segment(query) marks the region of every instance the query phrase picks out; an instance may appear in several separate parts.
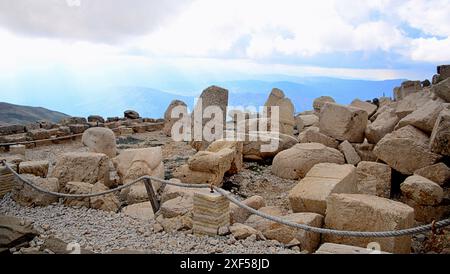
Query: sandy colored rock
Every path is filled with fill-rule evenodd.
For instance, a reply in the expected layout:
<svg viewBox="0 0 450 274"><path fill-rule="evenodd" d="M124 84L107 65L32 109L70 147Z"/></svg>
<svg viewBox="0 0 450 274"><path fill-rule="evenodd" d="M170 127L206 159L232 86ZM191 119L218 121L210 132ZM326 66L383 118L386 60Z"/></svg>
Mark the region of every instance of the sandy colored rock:
<svg viewBox="0 0 450 274"><path fill-rule="evenodd" d="M67 182L62 190L64 192L62 193L73 194L90 194L92 191L93 185L89 183L79 182ZM90 198L65 198L64 200L64 204L68 206L80 207L82 206L90 208Z"/></svg>
<svg viewBox="0 0 450 274"><path fill-rule="evenodd" d="M343 154L348 164L357 165L361 160L360 156L358 154L354 148L348 141L344 141L339 145L339 149Z"/></svg>
<svg viewBox="0 0 450 274"><path fill-rule="evenodd" d="M433 129L430 142L432 151L446 156L450 156L450 109L445 109L440 112Z"/></svg>
<svg viewBox="0 0 450 274"><path fill-rule="evenodd" d="M399 119L396 113L394 108L386 107L384 111L378 115L376 119L372 123L368 125L365 131L365 135L368 141L373 144L377 144L385 135L392 132L399 121Z"/></svg>
<svg viewBox="0 0 450 274"><path fill-rule="evenodd" d="M406 96L403 100L399 101L397 105L396 106L396 112L397 116L401 119L405 117L413 112L433 99L432 97L432 93L428 92L417 92ZM439 101L443 102L445 101L441 100Z"/></svg>
<svg viewBox="0 0 450 274"><path fill-rule="evenodd" d="M433 222L433 221L437 221L441 220L450 213L450 205L442 203L437 205L431 206L421 205L413 200L406 197L402 195L401 201L414 209L415 220L422 223L429 224Z"/></svg>
<svg viewBox="0 0 450 274"><path fill-rule="evenodd" d="M309 115L298 115L297 118L301 120L304 126L304 127L317 126L319 122L319 118L317 115L313 114Z"/></svg>
<svg viewBox="0 0 450 274"><path fill-rule="evenodd" d="M363 142L365 143L354 143L352 144L356 151L360 157L362 161L373 161L371 162L377 161L377 158L373 152L373 150L375 146L374 144L370 144L367 140L367 139Z"/></svg>
<svg viewBox="0 0 450 274"><path fill-rule="evenodd" d="M279 111L279 116L278 118L280 123L279 128L280 126L280 133L289 135L293 135L293 131L295 123L294 113L295 109L293 104L290 99L286 97L284 93L279 89L274 88L271 92L264 106L267 107L267 112L266 117L270 119L271 117L271 107L278 107Z"/></svg>
<svg viewBox="0 0 450 274"><path fill-rule="evenodd" d="M251 215L245 222L244 224L249 226L257 230L262 232L263 231L270 229L271 221L257 215ZM263 207L258 210L259 211L272 216L277 216L279 217L287 214L286 210L280 207L274 206L265 206L267 207Z"/></svg>
<svg viewBox="0 0 450 274"><path fill-rule="evenodd" d="M89 148L91 152L100 153L106 154L108 157L112 158L116 157L117 152L116 145L116 138L114 133L111 129L107 128L98 127L94 127L87 130L83 133L82 138L82 143Z"/></svg>
<svg viewBox="0 0 450 274"><path fill-rule="evenodd" d="M431 100L425 104L426 105L421 106L416 110L399 121L395 129L398 129L407 125L411 125L427 133L431 133L438 117L440 113L444 108L444 104L440 102Z"/></svg>
<svg viewBox="0 0 450 274"><path fill-rule="evenodd" d="M391 168L387 165L381 163L361 161L358 165L356 169L357 177L357 188L359 194L376 195L377 196L386 198L390 198L391 188Z"/></svg>
<svg viewBox="0 0 450 274"><path fill-rule="evenodd" d="M58 201L58 198L54 196L48 195L38 191L23 183L16 180L12 192L12 198L18 203L23 206L47 206ZM22 174L22 177L30 181L35 185L41 188L51 192L58 192L59 188L58 179L54 178L43 178L29 174Z"/></svg>
<svg viewBox="0 0 450 274"><path fill-rule="evenodd" d="M40 140L49 139L51 136L50 132L48 130L42 129L37 129L35 130L29 130L31 131L27 132L27 136L31 138L33 140Z"/></svg>
<svg viewBox="0 0 450 274"><path fill-rule="evenodd" d="M13 145L11 146L10 147L10 153L13 154L17 154L25 156L26 150L26 146L24 145Z"/></svg>
<svg viewBox="0 0 450 274"><path fill-rule="evenodd" d="M243 240L253 235L255 235L257 240L264 240L265 238L261 232L249 226L239 223L235 223L231 226L230 227L230 231L236 240Z"/></svg>
<svg viewBox="0 0 450 274"><path fill-rule="evenodd" d="M182 118L176 117L172 118L172 113L175 108L180 109L183 113L187 114L188 113L187 109L187 105L182 101L180 100L173 100L168 107L164 115L165 124L164 125L163 132L168 136L172 136L172 133L171 133L173 125Z"/></svg>
<svg viewBox="0 0 450 274"><path fill-rule="evenodd" d="M305 143L303 144L298 144L287 150L281 152L274 158L272 166L272 173L277 176L282 178L295 180L296 179L303 178L310 169L315 165L319 163L331 163L344 164L345 162L344 156L338 150L324 146L326 145L315 143Z"/></svg>
<svg viewBox="0 0 450 274"><path fill-rule="evenodd" d="M154 214L150 202L146 201L148 202L144 202L130 205L123 208L121 212L124 214L134 218L146 221L150 221L150 220L154 219Z"/></svg>
<svg viewBox="0 0 450 274"><path fill-rule="evenodd" d="M316 98L313 102L313 106L314 110L318 113L320 113L321 109L325 103L329 102L334 103L335 103L335 101L332 97L328 96L323 96Z"/></svg>
<svg viewBox="0 0 450 274"><path fill-rule="evenodd" d="M409 177L400 185L401 189L403 195L409 199L413 200L420 205L424 205L433 206L438 204L442 201L444 194L443 189L436 183L428 179L418 175L414 175Z"/></svg>
<svg viewBox="0 0 450 274"><path fill-rule="evenodd" d="M21 162L19 166L19 173L22 174L32 174L39 177L47 177L49 166L49 162L47 161L24 161L26 162Z"/></svg>
<svg viewBox="0 0 450 274"><path fill-rule="evenodd" d="M191 144L193 148L199 151L204 150L208 147L211 142L205 140L204 136L195 136L195 132L201 133L207 123L214 118L204 118L203 114L207 108L214 106L220 108L222 114L223 128L225 128L226 120L226 109L228 105L228 90L215 86L211 86L204 90L200 96L198 101L191 115L192 120L193 134L193 140ZM201 137L199 141L197 137Z"/></svg>
<svg viewBox="0 0 450 274"><path fill-rule="evenodd" d="M252 213L247 210L240 207L233 203L230 203L230 222L231 224L238 223L244 223ZM265 202L263 197L259 196L254 196L242 201L242 203L256 210L258 210L263 207L265 207Z"/></svg>
<svg viewBox="0 0 450 274"><path fill-rule="evenodd" d="M411 126L406 126L387 135L380 140L374 149L374 154L380 159L396 170L404 174L409 175L413 174L417 170L435 163L442 157L429 151L429 139L427 135L421 131Z"/></svg>
<svg viewBox="0 0 450 274"><path fill-rule="evenodd" d="M219 234L219 229L230 225L230 217L229 206L230 202L223 196L217 192L211 193L204 193L196 192L194 195L193 218L192 216L193 230L193 234L207 235L214 236Z"/></svg>
<svg viewBox="0 0 450 274"><path fill-rule="evenodd" d="M356 182L356 168L352 165L341 165L328 163L316 164L301 181L289 192L289 201L293 212L312 212L324 215L327 207L327 198L334 193L357 193Z"/></svg>
<svg viewBox="0 0 450 274"><path fill-rule="evenodd" d="M162 204L160 209L160 213L165 217L163 218L173 218L179 216L184 215L189 212L193 209L193 199L188 197L187 198L181 196L167 201Z"/></svg>
<svg viewBox="0 0 450 274"><path fill-rule="evenodd" d="M350 142L364 142L364 132L367 126L368 120L367 112L358 108L349 107L333 103L326 103L323 107L320 114L320 120L319 124L320 132L341 141L347 140Z"/></svg>
<svg viewBox="0 0 450 274"><path fill-rule="evenodd" d="M414 93L420 92L422 89L421 82L419 81L408 81L410 80L403 82L400 87L394 89L394 100L398 101L403 99L407 96Z"/></svg>
<svg viewBox="0 0 450 274"><path fill-rule="evenodd" d="M330 229L360 231L389 231L410 228L414 226L414 209L402 203L379 197L370 195L354 194L333 194L327 200L327 210L325 220L325 227ZM324 241L327 242L365 247L372 242L379 242L382 251L394 253L410 253L411 247L411 237L407 236L388 238L354 238L331 235L324 235Z"/></svg>
<svg viewBox="0 0 450 274"><path fill-rule="evenodd" d="M437 164L425 167L418 170L416 170L414 174L417 175L424 177L442 186L447 183L447 184L450 183L450 168L446 165L443 163L437 163Z"/></svg>
<svg viewBox="0 0 450 274"><path fill-rule="evenodd" d="M448 103L450 103L450 78L446 78L448 79L444 80L437 84L432 86L431 91L439 97Z"/></svg>
<svg viewBox="0 0 450 274"><path fill-rule="evenodd" d="M242 142L218 140L210 144L206 151L199 151L194 156L190 157L187 164L180 167L173 173L174 177L185 183L196 183L200 184L204 183L211 184L218 186L222 185L223 177L226 173L231 174L237 173L242 167L243 158L242 154L243 146Z"/></svg>
<svg viewBox="0 0 450 274"><path fill-rule="evenodd" d="M368 115L368 117L370 117L376 112L377 108L377 106L371 103L359 100L360 99L355 99L350 105L350 106L362 109L366 111Z"/></svg>
<svg viewBox="0 0 450 274"><path fill-rule="evenodd" d="M324 134L320 133L319 127L315 127L311 126L306 129L300 133L298 139L300 144L301 143L319 143L324 145L328 147L337 149L339 145L338 141Z"/></svg>
<svg viewBox="0 0 450 274"><path fill-rule="evenodd" d="M105 154L86 152L77 152L73 153L66 153L61 155L57 160L56 166L54 168L51 176L59 179L60 188L63 188L67 182L85 182L90 184L94 184L99 181L104 181L108 180L109 170L108 158Z"/></svg>
<svg viewBox="0 0 450 274"><path fill-rule="evenodd" d="M101 195L103 196L91 197L90 200L90 207L95 209L107 211L116 212L118 211L121 205L121 204L118 198L115 193L110 193L112 194ZM91 190L91 193L98 193L103 192L109 190L109 188L105 186L102 182L97 182L99 183L94 184Z"/></svg>
<svg viewBox="0 0 450 274"><path fill-rule="evenodd" d="M316 249L320 243L320 235L316 233L309 232L299 229L288 226L275 222L270 222L269 226L262 232L264 236L268 239L272 240L276 240L284 244L288 244L294 240L294 239L298 241L301 249L306 251L310 253ZM322 227L323 223L323 216L313 213L294 213L282 217L288 221L299 224L303 224L315 227Z"/></svg>

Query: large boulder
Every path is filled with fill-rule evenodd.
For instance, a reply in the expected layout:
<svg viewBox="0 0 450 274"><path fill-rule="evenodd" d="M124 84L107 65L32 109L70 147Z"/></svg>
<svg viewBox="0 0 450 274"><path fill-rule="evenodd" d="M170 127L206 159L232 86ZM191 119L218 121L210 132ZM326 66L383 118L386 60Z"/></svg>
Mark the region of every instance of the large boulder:
<svg viewBox="0 0 450 274"><path fill-rule="evenodd" d="M337 149L339 144L339 142L333 138L330 137L322 133L320 133L320 128L311 126L306 129L300 133L298 139L299 143L320 143L328 147L334 148Z"/></svg>
<svg viewBox="0 0 450 274"><path fill-rule="evenodd" d="M293 212L313 212L324 215L327 207L326 199L333 193L356 193L356 168L351 165L342 165L326 163L315 165L308 173L289 193L289 201Z"/></svg>
<svg viewBox="0 0 450 274"><path fill-rule="evenodd" d="M327 210L325 220L325 227L331 229L353 231L392 231L410 228L414 226L414 209L405 204L376 196L359 194L333 194L327 200ZM407 236L386 238L358 238L333 235L324 235L324 241L327 242L365 247L372 242L377 242L381 245L381 250L394 253L410 253L411 245L411 236Z"/></svg>
<svg viewBox="0 0 450 274"><path fill-rule="evenodd" d="M313 106L314 110L318 113L320 113L321 109L325 103L329 102L331 103L335 103L335 101L332 97L328 96L322 96L318 98L316 98L313 102Z"/></svg>
<svg viewBox="0 0 450 274"><path fill-rule="evenodd" d="M377 106L371 103L362 101L358 99L356 99L349 105L353 107L362 109L366 111L368 115L368 117L370 117L376 112L377 108Z"/></svg>
<svg viewBox="0 0 450 274"><path fill-rule="evenodd" d="M433 93L427 92L416 92L418 93L413 93L407 96L396 105L396 112L397 116L401 119L405 117L413 112L433 99L432 94ZM440 100L437 101L445 102L442 99Z"/></svg>
<svg viewBox="0 0 450 274"><path fill-rule="evenodd" d="M350 107L345 106L333 103L326 103L321 110L319 126L322 133L341 141L347 140L350 142L364 142L364 132L367 126L368 120L368 115L366 111L358 108Z"/></svg>
<svg viewBox="0 0 450 274"><path fill-rule="evenodd" d="M431 133L438 117L440 113L444 108L444 104L438 101L431 100L424 105L420 107L416 110L402 119L401 119L396 127L398 129L407 125L411 125L427 133Z"/></svg>
<svg viewBox="0 0 450 274"><path fill-rule="evenodd" d="M287 150L281 152L274 158L272 166L272 173L282 178L295 180L296 179L303 178L310 169L315 165L319 163L331 163L344 164L345 162L344 156L338 150L324 146L326 145L315 143L305 143L301 144L298 144Z"/></svg>
<svg viewBox="0 0 450 274"><path fill-rule="evenodd" d="M401 84L401 87L398 87L394 89L394 100L398 101L403 99L407 96L411 94L416 93L422 90L422 86L420 81L406 81Z"/></svg>
<svg viewBox="0 0 450 274"><path fill-rule="evenodd" d="M153 219L154 219L154 213L152 208L150 202L146 201L146 202L139 203L130 205L123 208L121 212L124 214L133 218L145 221L149 221Z"/></svg>
<svg viewBox="0 0 450 274"><path fill-rule="evenodd" d="M443 109L440 113L437 119L432 132L430 141L431 147L432 152L441 154L446 156L450 156L450 109Z"/></svg>
<svg viewBox="0 0 450 274"><path fill-rule="evenodd" d="M440 204L431 206L427 205L422 205L418 203L412 199L407 198L406 196L402 196L401 201L414 209L414 213L415 219L418 222L429 224L435 221L442 220L446 216L450 215L450 206L446 203L444 201Z"/></svg>
<svg viewBox="0 0 450 274"><path fill-rule="evenodd" d="M304 126L305 127L317 126L319 123L319 118L317 115L313 114L308 114L310 115L297 115L296 118L300 120Z"/></svg>
<svg viewBox="0 0 450 274"><path fill-rule="evenodd" d="M368 141L373 144L377 144L385 135L392 132L400 119L398 117L394 109L389 107L385 107L383 112L380 113L377 117L372 123L368 125L365 131L365 135Z"/></svg>
<svg viewBox="0 0 450 274"><path fill-rule="evenodd" d="M228 90L215 86L211 86L204 90L200 96L199 100L192 113L191 117L193 120L192 124L193 130L193 140L191 144L193 148L199 151L204 150L208 147L211 142L205 140L203 134L201 140L197 140L195 133L199 134L203 133L206 124L213 119L217 119L217 117L213 118L204 118L204 114L206 109L210 107L219 107L222 114L222 124L224 130L226 123L227 110L228 102ZM219 134L221 129L215 129ZM223 138L221 135L218 139Z"/></svg>
<svg viewBox="0 0 450 274"><path fill-rule="evenodd" d="M165 112L164 117L165 122L163 130L164 134L165 134L170 137L171 135L172 137L172 128L174 124L182 118L177 117L173 117L174 114L172 113L175 108L180 110L185 115L187 115L188 111L187 110L187 106L183 101L177 100L173 100L170 104Z"/></svg>
<svg viewBox="0 0 450 274"><path fill-rule="evenodd" d="M49 162L47 161L24 161L26 162L21 162L19 165L19 173L22 174L32 174L39 177L47 177L49 166Z"/></svg>
<svg viewBox="0 0 450 274"><path fill-rule="evenodd" d="M356 169L357 179L357 185L358 193L361 194L375 195L380 197L389 198L391 191L391 168L387 165L380 163L363 161L358 164Z"/></svg>
<svg viewBox="0 0 450 274"><path fill-rule="evenodd" d="M248 218L251 214L252 213L247 210L242 208L233 203L230 203L230 222L231 224L236 223L244 223ZM253 196L241 202L242 203L256 210L258 210L263 207L265 207L265 202L263 197L259 196Z"/></svg>
<svg viewBox="0 0 450 274"><path fill-rule="evenodd" d="M353 146L348 141L344 141L339 145L339 149L343 154L345 157L346 161L348 164L357 165L361 160L360 156L358 154Z"/></svg>
<svg viewBox="0 0 450 274"><path fill-rule="evenodd" d="M95 209L114 212L117 212L120 207L121 204L118 197L117 197L115 193L111 193L104 195L90 198L90 207ZM108 186L107 188L102 182L97 182L99 183L94 184L91 190L92 193L98 193L103 192L108 190Z"/></svg>
<svg viewBox="0 0 450 274"><path fill-rule="evenodd" d="M99 153L83 152L81 153L78 152L74 153L67 153L63 154L59 157L53 170L51 176L59 179L60 188L63 188L67 182L83 182L91 184L94 184L100 181L105 182L109 179L109 162L108 157L104 154Z"/></svg>
<svg viewBox="0 0 450 274"><path fill-rule="evenodd" d="M28 185L18 181L15 182L12 193L12 198L18 203L23 206L47 206L58 201L58 197L46 194L36 190L32 188ZM47 191L54 192L59 192L59 186L58 179L54 178L43 178L39 177L29 174L22 174L22 177L30 181L35 185Z"/></svg>
<svg viewBox="0 0 450 274"><path fill-rule="evenodd" d="M230 231L236 240L243 240L253 235L255 235L257 240L265 240L265 238L261 232L249 226L239 223L235 223L231 226L230 227Z"/></svg>
<svg viewBox="0 0 450 274"><path fill-rule="evenodd" d="M447 78L447 79L435 85L431 88L431 91L446 102L449 103L450 103L450 78Z"/></svg>
<svg viewBox="0 0 450 274"><path fill-rule="evenodd" d="M213 184L219 186L222 184L223 177L226 173L231 174L237 173L242 167L242 154L243 146L242 142L218 140L210 144L206 151L200 151L190 158L187 164L181 166L174 172L173 176L185 183L202 183Z"/></svg>
<svg viewBox="0 0 450 274"><path fill-rule="evenodd" d="M95 127L87 130L83 133L82 138L82 143L89 148L91 152L100 153L106 154L108 157L113 158L117 155L116 140L115 134L112 130L108 128L99 127Z"/></svg>
<svg viewBox="0 0 450 274"><path fill-rule="evenodd" d="M13 216L0 216L0 249L8 248L7 249L15 247L30 241L40 234L35 230L32 223Z"/></svg>
<svg viewBox="0 0 450 274"><path fill-rule="evenodd" d="M294 106L290 99L286 97L282 90L274 88L271 92L264 106L268 108L266 117L270 119L271 118L271 107L279 107L279 117L278 117L280 124L279 129L281 134L293 135L293 131L295 123L294 113L295 111Z"/></svg>
<svg viewBox="0 0 450 274"><path fill-rule="evenodd" d="M403 195L409 199L413 200L420 205L432 206L437 205L442 201L444 194L443 189L436 183L428 179L418 175L414 175L409 177L400 185L401 189Z"/></svg>
<svg viewBox="0 0 450 274"><path fill-rule="evenodd" d="M417 175L424 177L442 186L447 183L447 184L450 183L450 168L446 165L443 163L437 163L437 164L425 167L415 171L414 174Z"/></svg>
<svg viewBox="0 0 450 274"><path fill-rule="evenodd" d="M172 199L167 201L162 204L160 210L160 214L165 218L173 218L175 217L184 215L192 211L193 207L193 202L192 198L179 196L179 197Z"/></svg>
<svg viewBox="0 0 450 274"><path fill-rule="evenodd" d="M79 182L69 182L68 183L67 182L62 190L64 192L62 193L79 195L81 194L83 195L86 194L91 194L94 185L93 185L89 183ZM64 204L68 206L77 207L85 207L89 208L90 206L90 198L65 198L64 200Z"/></svg>
<svg viewBox="0 0 450 274"><path fill-rule="evenodd" d="M105 123L105 121L103 117L99 115L90 115L89 117L88 115L87 121L90 123Z"/></svg>
<svg viewBox="0 0 450 274"><path fill-rule="evenodd" d="M412 126L406 126L387 135L380 140L374 149L375 155L394 169L404 174L409 175L413 174L417 170L435 163L442 157L439 155L429 151L429 139L426 134Z"/></svg>
<svg viewBox="0 0 450 274"><path fill-rule="evenodd" d="M139 119L140 117L139 113L133 110L128 110L124 111L124 117L128 119Z"/></svg>
<svg viewBox="0 0 450 274"><path fill-rule="evenodd" d="M317 248L320 243L320 235L316 233L310 232L304 230L281 224L277 222L270 222L269 227L262 232L264 236L268 239L272 240L276 240L286 245L291 243L294 241L298 244L302 251L306 251L310 253L314 252ZM323 216L319 214L311 213L293 213L282 217L283 219L294 223L307 225L314 227L322 227L323 223Z"/></svg>
<svg viewBox="0 0 450 274"><path fill-rule="evenodd" d="M164 179L164 165L162 161L162 154L161 147L150 147L152 148L134 149L123 150L118 156L113 159L113 163L116 168L118 174L124 184L129 183L144 176L151 176ZM126 200L128 204L140 203L148 200L148 196L145 185L141 182L130 187L122 190L120 194L122 198ZM158 191L161 185L159 182L154 182L153 180L152 185L155 191Z"/></svg>
<svg viewBox="0 0 450 274"><path fill-rule="evenodd" d="M50 131L43 129L37 129L35 130L31 130L27 132L27 136L31 138L33 140L39 140L50 139L51 137Z"/></svg>

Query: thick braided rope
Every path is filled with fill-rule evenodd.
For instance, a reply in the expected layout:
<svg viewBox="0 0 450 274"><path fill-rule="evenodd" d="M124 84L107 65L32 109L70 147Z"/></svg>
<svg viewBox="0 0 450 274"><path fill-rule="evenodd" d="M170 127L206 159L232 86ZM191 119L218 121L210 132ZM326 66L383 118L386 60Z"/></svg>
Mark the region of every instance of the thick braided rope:
<svg viewBox="0 0 450 274"><path fill-rule="evenodd" d="M314 233L329 234L338 236L351 237L378 238L397 237L417 234L423 232L429 231L435 228L435 229L445 227L450 225L450 219L445 219L431 224L405 229L394 231L378 231L372 232L348 231L320 228L291 222L279 217L270 215L254 209L244 204L231 195L230 193L220 188L213 186L213 189L230 201L240 207L256 215L269 220L275 222ZM171 185L186 188L211 188L211 186L206 184L188 184L173 182L150 176L143 176L127 184L114 189L102 192L90 194L66 194L47 191L35 185L31 182L21 176L11 168L8 164L4 163L5 166L20 180L36 190L54 196L69 198L87 198L105 195L131 186L143 180L152 180L167 185Z"/></svg>

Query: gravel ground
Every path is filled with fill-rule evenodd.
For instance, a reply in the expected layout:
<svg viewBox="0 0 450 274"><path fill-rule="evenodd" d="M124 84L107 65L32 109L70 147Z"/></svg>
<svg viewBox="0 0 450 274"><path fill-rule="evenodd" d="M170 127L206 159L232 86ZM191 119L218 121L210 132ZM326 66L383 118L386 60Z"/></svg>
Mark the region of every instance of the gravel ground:
<svg viewBox="0 0 450 274"><path fill-rule="evenodd" d="M279 243L275 241L257 241L251 238L241 241L236 241L232 235L218 237L196 236L188 232L179 232L169 233L163 232L157 233L153 231L154 221L147 223L124 215L120 213L112 213L86 208L72 208L57 204L46 207L25 208L17 204L7 194L0 202L0 214L22 218L34 223L35 228L41 233L42 238L53 236L62 240L67 243L75 241L88 250L98 253L106 253L119 250L137 250L157 254L175 254L184 253L193 254L197 253L204 254L216 253L237 254L260 254L299 253L293 250L286 249Z"/></svg>

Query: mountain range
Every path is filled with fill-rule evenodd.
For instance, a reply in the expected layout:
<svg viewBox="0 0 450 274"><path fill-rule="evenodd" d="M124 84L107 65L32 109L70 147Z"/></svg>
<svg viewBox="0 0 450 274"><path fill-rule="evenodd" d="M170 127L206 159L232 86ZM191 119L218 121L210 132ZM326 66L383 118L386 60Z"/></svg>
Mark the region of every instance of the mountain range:
<svg viewBox="0 0 450 274"><path fill-rule="evenodd" d="M32 123L39 120L45 120L54 122L58 122L62 119L68 117L68 115L55 111L49 110L45 108L39 107L34 107L17 105L1 102L0 103L0 125L15 124L23 124Z"/></svg>
<svg viewBox="0 0 450 274"><path fill-rule="evenodd" d="M22 105L38 106L59 111L72 116L86 116L94 114L106 117L122 116L124 110L131 109L138 111L144 117L161 118L172 100L177 99L184 101L192 110L196 96L200 95L201 91L211 85L217 85L229 90L229 106L253 106L258 107L263 105L272 89L276 87L284 91L294 104L297 112L308 110L312 109L312 103L315 98L326 95L333 97L338 103L348 104L355 99L368 100L384 96L391 97L393 88L400 85L403 79L379 81L340 79L321 77L311 77L309 78L291 78L281 81L243 80L219 82L210 82L197 90L175 90L165 91L146 87L120 86L104 88L84 88L80 90L73 86L67 85L60 87L58 85L41 87L37 86L27 85L16 91L17 94L21 94L14 103ZM14 108L10 105L2 105L0 113L0 121L7 122L22 121L30 121L34 119L49 119L53 121L65 115L57 112L47 112L42 108ZM4 101L0 96L0 101Z"/></svg>

